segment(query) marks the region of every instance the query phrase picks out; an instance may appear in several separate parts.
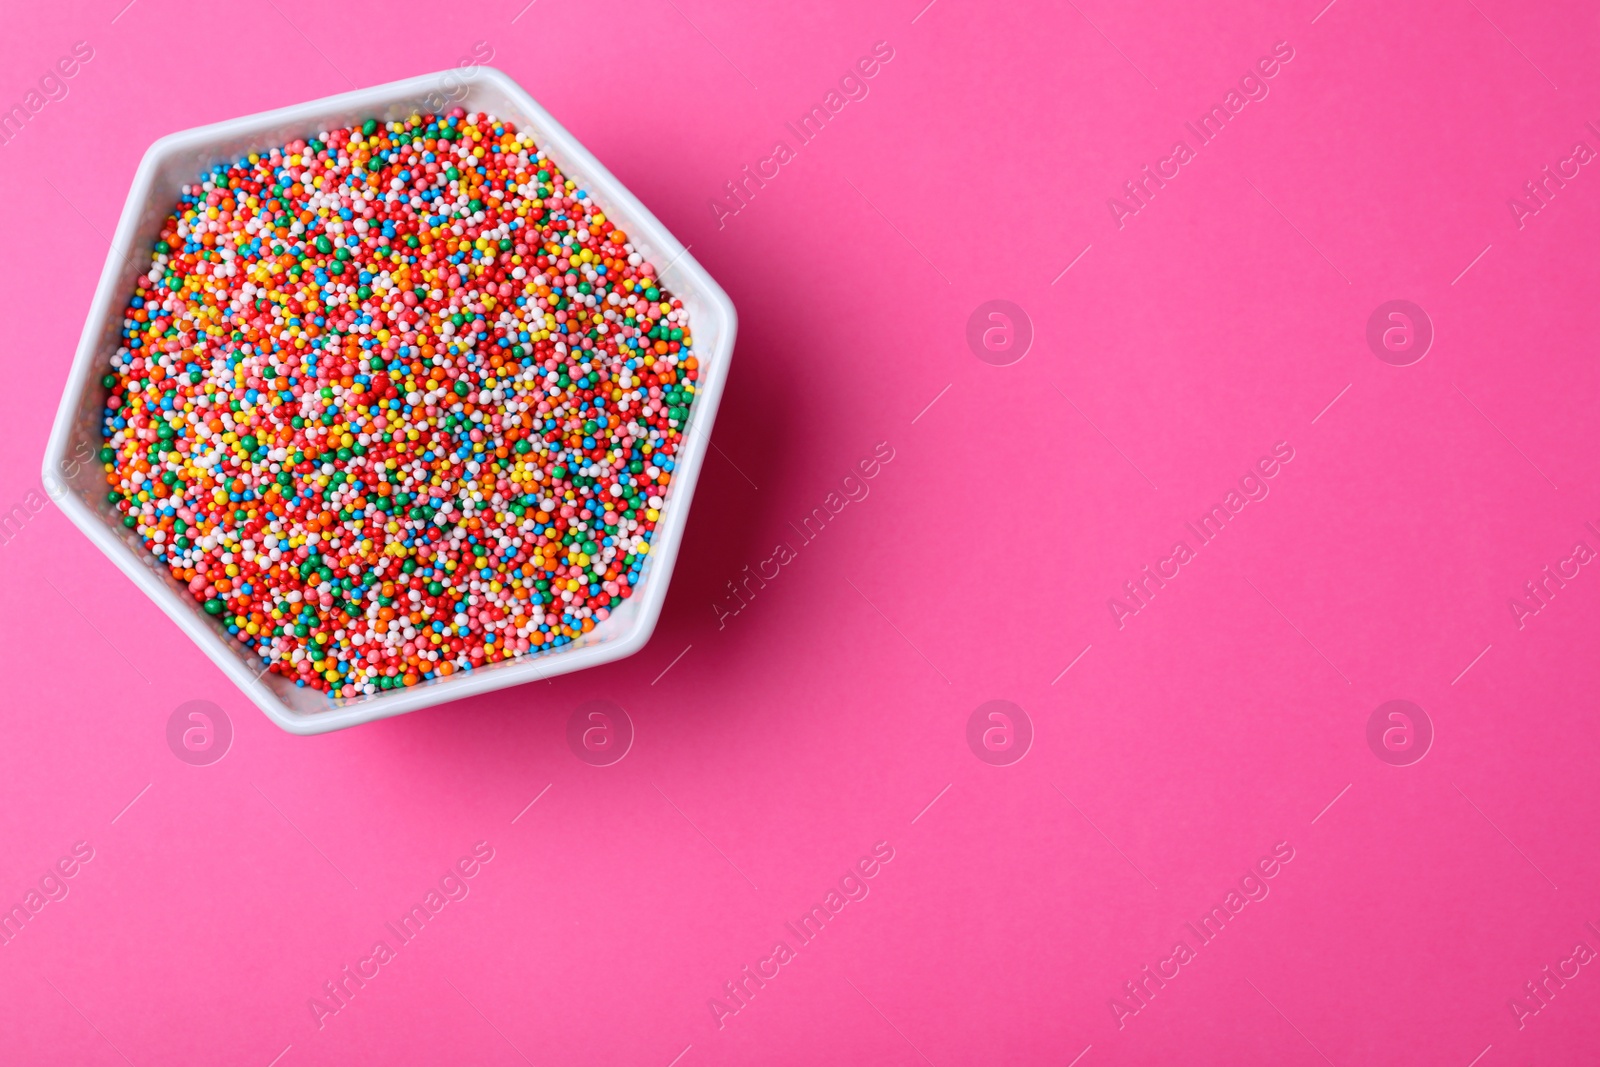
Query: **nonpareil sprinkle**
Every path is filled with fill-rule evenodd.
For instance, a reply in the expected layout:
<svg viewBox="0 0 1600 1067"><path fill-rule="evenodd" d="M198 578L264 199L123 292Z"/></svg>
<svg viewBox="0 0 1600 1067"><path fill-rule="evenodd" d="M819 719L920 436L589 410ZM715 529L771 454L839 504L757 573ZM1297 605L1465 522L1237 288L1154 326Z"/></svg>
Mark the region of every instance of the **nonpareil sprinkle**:
<svg viewBox="0 0 1600 1067"><path fill-rule="evenodd" d="M684 307L597 203L509 121L456 111L365 123L215 166L184 190L124 311L122 342L106 374L103 461L112 505L201 605L280 674L338 697L353 698L559 647L590 631L636 588L675 464L699 375Z"/></svg>

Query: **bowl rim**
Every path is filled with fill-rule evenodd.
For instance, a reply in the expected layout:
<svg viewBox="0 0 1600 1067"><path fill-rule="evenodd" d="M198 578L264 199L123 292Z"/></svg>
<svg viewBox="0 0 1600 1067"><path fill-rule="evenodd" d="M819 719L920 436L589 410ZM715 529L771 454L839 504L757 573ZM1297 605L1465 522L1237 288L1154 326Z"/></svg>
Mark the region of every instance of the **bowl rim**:
<svg viewBox="0 0 1600 1067"><path fill-rule="evenodd" d="M495 67L477 66L469 76L452 68L166 134L150 145L135 172L68 373L42 461L43 486L74 525L150 599L279 727L298 736L324 733L624 658L640 650L652 635L661 612L730 363L737 329L737 313L726 293L657 217L578 140L513 79ZM134 254L141 212L153 194L158 170L172 156L289 126L304 126L309 137L317 123L340 111L378 111L440 91L448 78L467 88L466 98L452 102L471 111L472 88L486 85L508 97L523 114L514 117L612 215L623 221L635 243L651 247L652 260L668 262L656 275L672 270L697 290L696 320L712 316L712 345L695 351L703 370L662 515L652 537L648 569L629 601L638 607L625 628L592 642L508 661L405 689L329 704L327 711L299 712L278 696L245 661L245 645L219 633L194 601L184 599L72 489L61 483L75 422L99 361L106 322L119 303L124 258ZM293 139L274 135L271 147Z"/></svg>

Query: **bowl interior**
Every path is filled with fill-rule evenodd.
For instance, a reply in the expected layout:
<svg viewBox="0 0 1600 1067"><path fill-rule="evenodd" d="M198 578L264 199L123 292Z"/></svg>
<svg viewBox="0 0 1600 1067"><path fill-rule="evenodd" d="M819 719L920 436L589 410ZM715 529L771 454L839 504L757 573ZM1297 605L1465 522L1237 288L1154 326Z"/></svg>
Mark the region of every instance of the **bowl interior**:
<svg viewBox="0 0 1600 1067"><path fill-rule="evenodd" d="M505 75L488 67L430 75L172 135L154 144L140 166L92 306L46 461L48 486L76 522L282 726L311 733L323 728L294 720L329 718L326 728L382 717L478 692L552 675L628 654L643 642L658 615L725 376L734 326L731 303L658 220L556 121ZM99 382L120 343L121 312L138 276L148 271L154 242L181 189L214 164L370 118L398 121L418 112L442 112L458 106L508 119L530 134L561 169L587 190L621 227L691 314L702 388L692 409L678 463L638 586L630 597L589 633L558 650L501 662L402 690L335 700L266 670L265 661L231 637L148 550L107 501L103 469L94 456L101 446L100 421L107 393Z"/></svg>

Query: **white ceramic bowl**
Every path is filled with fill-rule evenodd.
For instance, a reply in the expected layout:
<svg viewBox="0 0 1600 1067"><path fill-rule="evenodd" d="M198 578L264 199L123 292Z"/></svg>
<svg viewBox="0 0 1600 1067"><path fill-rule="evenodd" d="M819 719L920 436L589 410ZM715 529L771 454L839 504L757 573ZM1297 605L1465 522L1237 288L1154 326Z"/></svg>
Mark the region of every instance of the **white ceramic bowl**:
<svg viewBox="0 0 1600 1067"><path fill-rule="evenodd" d="M136 173L77 350L44 458L44 483L68 517L162 609L280 727L297 735L325 732L627 657L646 644L659 617L729 367L736 331L736 313L727 295L655 216L561 125L503 72L481 67L440 72L169 135L150 146ZM99 382L120 342L121 314L137 276L148 270L153 243L184 186L214 164L373 117L386 122L457 106L507 119L532 135L540 147L619 224L689 312L701 374L680 455L635 593L590 632L565 647L366 697L335 699L269 672L260 656L231 637L124 525L106 498L100 427L106 392Z"/></svg>

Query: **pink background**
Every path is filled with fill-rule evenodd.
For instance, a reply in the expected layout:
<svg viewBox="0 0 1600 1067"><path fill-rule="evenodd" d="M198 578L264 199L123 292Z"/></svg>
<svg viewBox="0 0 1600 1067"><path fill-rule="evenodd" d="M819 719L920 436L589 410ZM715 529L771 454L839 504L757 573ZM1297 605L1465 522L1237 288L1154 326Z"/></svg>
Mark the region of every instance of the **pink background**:
<svg viewBox="0 0 1600 1067"><path fill-rule="evenodd" d="M79 39L95 56L0 153L0 281L8 386L0 395L0 506L37 491L40 455L114 223L142 151L162 133L454 65L479 42L663 218L729 291L742 317L738 353L665 611L652 644L629 661L328 736L297 739L274 728L50 506L0 546L0 644L9 674L0 757L0 904L20 900L77 840L95 855L0 955L0 1062L21 1064L668 1063L1440 1064L1574 1063L1600 1049L1600 971L1588 965L1521 1027L1507 1002L1583 942L1600 951L1596 696L1600 577L1588 566L1520 630L1508 601L1581 540L1600 550L1595 271L1600 178L1589 165L1520 229L1506 201L1582 141L1600 149L1600 67L1592 6L1480 0L1118 4L812 3L779 9L691 0L571 5L515 0L474 5L268 3L225 18L207 4L12 5L0 51L0 103L16 102ZM1107 603L1280 440L1295 450L1270 489L1119 630ZM1106 202L1281 40L1295 55L1219 137L1119 230ZM879 840L895 851L869 888L721 1029L707 1004ZM881 40L895 56L799 157L719 230L708 202ZM452 903L319 1030L308 1002L480 840L495 856ZM1121 1028L1110 1003L1280 841L1295 851L1269 887ZM880 443L896 453L869 488L722 629L714 604ZM616 766L590 767L566 746L567 716L595 697L626 708L638 739ZM1421 363L1393 368L1366 347L1368 315L1397 297L1422 305L1438 335ZM1387 766L1366 745L1368 715L1395 697L1421 705L1438 735L1421 763ZM1024 307L1037 336L1020 363L991 367L966 347L967 316L990 298ZM990 767L966 746L967 717L991 698L1017 702L1037 733L1022 762ZM168 715L197 698L225 708L236 736L220 763L189 767L167 749Z"/></svg>

